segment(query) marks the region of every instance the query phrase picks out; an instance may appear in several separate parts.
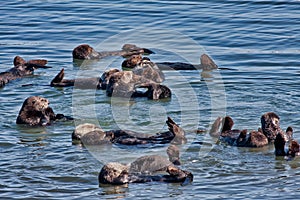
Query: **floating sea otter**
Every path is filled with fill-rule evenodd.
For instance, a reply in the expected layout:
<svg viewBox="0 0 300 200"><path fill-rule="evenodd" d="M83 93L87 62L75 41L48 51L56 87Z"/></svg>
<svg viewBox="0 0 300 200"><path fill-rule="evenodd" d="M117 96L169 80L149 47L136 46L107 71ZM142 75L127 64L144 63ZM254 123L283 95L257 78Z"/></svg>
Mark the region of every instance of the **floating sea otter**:
<svg viewBox="0 0 300 200"><path fill-rule="evenodd" d="M169 161L164 157L156 155L144 156L139 158L133 162L127 165L119 163L113 162L108 163L102 167L98 177L99 184L117 184L138 183L153 182L153 181L173 183L178 182L183 184L187 184L193 181L193 174L188 171L182 170L176 166L171 161L173 156L168 153L169 157ZM178 147L172 145L168 147L168 152L173 152L179 155L179 151ZM158 172L167 172L169 175L157 175Z"/></svg>
<svg viewBox="0 0 300 200"><path fill-rule="evenodd" d="M232 129L234 123L231 117L227 116L223 119L219 117L215 121L209 133L213 136L219 136L220 140L230 145L233 145L241 147L261 147L273 142L278 134L288 134L281 130L279 123L279 119L280 119L278 115L272 112L267 112L261 116L261 123L262 127L257 131L254 130L247 134L247 130L240 130ZM221 124L223 124L221 132L218 131Z"/></svg>
<svg viewBox="0 0 300 200"><path fill-rule="evenodd" d="M24 76L28 75L32 75L35 69L42 68L52 68L48 66L46 66L47 62L47 60L37 59L39 60L30 60L26 62L22 57L18 56L17 55L14 59L13 64L14 62L14 67L5 72L0 73L0 87L2 87L10 81L13 80L24 77Z"/></svg>
<svg viewBox="0 0 300 200"><path fill-rule="evenodd" d="M42 125L50 125L53 121L57 120L66 119L73 119L70 117L65 116L62 114L55 114L52 109L49 105L49 101L45 98L37 96L31 96L26 99L23 104L21 108L18 116L16 120L17 125L18 124L26 124L31 126Z"/></svg>
<svg viewBox="0 0 300 200"><path fill-rule="evenodd" d="M159 68L161 70L209 70L218 69L218 67L210 57L206 54L202 54L200 57L200 64L193 64L178 62L157 62L155 63L158 69ZM122 66L124 68L135 68L141 61L143 59L141 55L134 55L130 57L123 61ZM221 69L225 69L227 68L223 68Z"/></svg>
<svg viewBox="0 0 300 200"><path fill-rule="evenodd" d="M149 49L137 47L136 45L131 44L127 44L123 45L122 50L114 51L107 51L99 52L97 51L92 47L87 44L81 44L73 49L72 56L73 54L73 59L100 59L109 56L121 56L126 57L137 54L150 54L155 53Z"/></svg>
<svg viewBox="0 0 300 200"><path fill-rule="evenodd" d="M73 143L77 143L79 142L85 145L98 145L106 143L114 143L127 145L150 144L148 143L155 144L163 144L168 143L181 144L186 143L185 133L183 129L178 126L169 116L166 122L168 126L169 131L164 132L155 134L151 136L141 134L133 131L125 130L116 130L104 131L99 127L95 126L94 124L90 124L86 123L77 126L72 134Z"/></svg>

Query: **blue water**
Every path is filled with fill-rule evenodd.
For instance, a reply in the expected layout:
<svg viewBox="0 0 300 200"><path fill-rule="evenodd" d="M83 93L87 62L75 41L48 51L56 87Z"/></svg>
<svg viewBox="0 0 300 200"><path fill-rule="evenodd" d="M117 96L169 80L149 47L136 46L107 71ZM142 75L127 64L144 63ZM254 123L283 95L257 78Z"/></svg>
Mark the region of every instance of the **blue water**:
<svg viewBox="0 0 300 200"><path fill-rule="evenodd" d="M207 133L197 134L192 131L198 128L207 130L216 116L230 115L235 121L235 128L257 129L260 125L260 117L264 112L273 111L280 116L282 129L291 126L295 129L294 137L300 141L299 87L300 67L300 1L265 0L241 1L144 1L63 1L50 0L46 1L6 1L1 3L0 14L0 72L11 68L14 56L19 55L28 60L38 58L47 59L53 68L36 70L35 75L11 82L1 89L0 103L0 147L1 151L0 172L0 199L115 199L120 198L133 199L220 199L296 199L300 196L299 159L288 161L275 157L273 145L258 149L229 147L215 142ZM99 50L118 50L126 43L134 43L154 50L156 54L149 56L154 62L167 61L185 61L198 64L200 54L205 53L209 54L219 66L232 69L204 73L193 71L177 72L171 71L165 72L166 82L173 92L172 100L159 102L142 99L117 102L107 97L103 91L80 90L52 88L47 86L61 68L65 68L67 79L79 76L98 76L108 67L119 67L123 59L118 57L110 57L97 62L72 63L72 49L81 43L87 43ZM107 146L96 148L86 148L72 144L71 134L77 124L88 121L99 124L103 129L125 128L146 133L151 133L167 129L164 122L169 115L188 132L188 144L181 146L183 167L194 174L194 183L187 185L154 183L99 187L97 177L103 163L111 161L130 162L140 155L157 154L165 155L166 146L142 148ZM27 96L38 95L48 98L54 111L76 117L75 122L59 122L47 127L33 128L15 125L15 120L23 102ZM25 83L33 86L22 87Z"/></svg>

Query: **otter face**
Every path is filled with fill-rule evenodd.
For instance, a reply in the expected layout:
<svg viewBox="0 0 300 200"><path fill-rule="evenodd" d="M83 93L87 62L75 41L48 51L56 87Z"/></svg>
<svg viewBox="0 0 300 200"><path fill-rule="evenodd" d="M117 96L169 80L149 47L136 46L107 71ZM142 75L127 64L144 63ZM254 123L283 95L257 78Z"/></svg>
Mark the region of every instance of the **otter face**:
<svg viewBox="0 0 300 200"><path fill-rule="evenodd" d="M98 59L100 57L99 52L98 52L92 48L92 47L87 44L83 44L81 45L80 45L75 48L74 49L72 53L73 57L73 58L78 59Z"/></svg>
<svg viewBox="0 0 300 200"><path fill-rule="evenodd" d="M108 164L104 165L100 172L98 177L99 183L108 184L124 184L129 182L128 169L129 168L125 165L119 163L113 162L109 163L106 163Z"/></svg>
<svg viewBox="0 0 300 200"><path fill-rule="evenodd" d="M27 106L25 107L32 109L36 111L42 111L49 107L49 101L45 98L37 96L33 96L28 98L27 98L24 103L23 106Z"/></svg>
<svg viewBox="0 0 300 200"><path fill-rule="evenodd" d="M18 56L15 57L13 62L14 66L22 65L26 63L26 62L22 57Z"/></svg>
<svg viewBox="0 0 300 200"><path fill-rule="evenodd" d="M261 120L262 130L264 134L268 139L270 141L274 141L278 133L279 132L281 131L279 121L280 119L278 115L273 112L268 112L264 114L263 114L261 118Z"/></svg>
<svg viewBox="0 0 300 200"><path fill-rule="evenodd" d="M139 54L137 55L133 55L131 56L127 59L123 61L122 66L124 68L133 68L141 62L142 58L143 57Z"/></svg>

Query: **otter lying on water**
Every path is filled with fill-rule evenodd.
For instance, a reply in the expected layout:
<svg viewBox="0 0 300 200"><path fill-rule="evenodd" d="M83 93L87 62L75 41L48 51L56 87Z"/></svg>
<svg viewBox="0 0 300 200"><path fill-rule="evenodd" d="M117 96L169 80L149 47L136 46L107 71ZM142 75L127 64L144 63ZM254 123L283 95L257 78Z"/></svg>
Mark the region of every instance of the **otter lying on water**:
<svg viewBox="0 0 300 200"><path fill-rule="evenodd" d="M173 143L177 144L181 144L186 143L185 133L183 129L178 126L169 116L166 122L168 126L169 131L160 133L156 133L155 135L149 136L148 135L144 136L140 133L132 131L126 130L116 130L104 131L99 127L97 127L93 124L88 124L88 123L77 126L72 134L73 143L77 143L80 142L85 145L98 145L106 143L114 143L127 145L150 144L148 143L158 144Z"/></svg>
<svg viewBox="0 0 300 200"><path fill-rule="evenodd" d="M61 119L73 119L70 117L65 116L62 114L55 114L52 109L49 105L49 101L45 98L37 96L31 96L26 99L23 104L21 108L18 116L16 120L17 125L18 124L26 124L31 126L42 125L50 125L53 121Z"/></svg>
<svg viewBox="0 0 300 200"><path fill-rule="evenodd" d="M213 136L217 136L221 139L219 140L231 145L242 147L261 147L273 142L278 134L288 134L281 130L279 123L279 119L280 119L278 115L272 112L267 112L261 116L261 123L262 127L257 131L254 130L247 134L247 130L240 130L232 129L234 123L231 117L227 116L222 120L222 118L217 118L212 126L210 133ZM223 123L222 127L221 132L218 131L219 127Z"/></svg>
<svg viewBox="0 0 300 200"><path fill-rule="evenodd" d="M127 44L123 45L122 50L114 51L110 51L98 52L92 47L87 44L81 44L73 49L72 56L73 54L73 59L100 59L109 56L121 56L126 57L137 54L150 54L155 53L149 49L137 47L136 45L131 44Z"/></svg>
<svg viewBox="0 0 300 200"><path fill-rule="evenodd" d="M22 57L18 56L17 55L14 59L13 64L14 62L14 67L5 72L1 72L0 75L0 87L2 87L10 81L13 80L24 77L24 76L33 74L34 70L40 68L50 68L52 67L46 66L47 62L47 60L41 60L43 59L35 60L30 60L26 62Z"/></svg>
<svg viewBox="0 0 300 200"><path fill-rule="evenodd" d="M159 62L155 63L160 70L209 70L218 69L218 67L210 57L206 54L202 54L200 57L200 64L193 64L178 62ZM142 58L141 55L133 55L125 60L124 62L123 60L122 67L125 68L132 68L136 67L137 64L141 62Z"/></svg>
<svg viewBox="0 0 300 200"><path fill-rule="evenodd" d="M133 162L127 165L119 163L113 162L108 163L102 167L98 177L99 184L116 184L139 183L152 182L154 181L171 183L171 182L175 183L176 182L184 184L187 184L193 181L193 174L188 171L182 170L174 165L171 161L170 154L168 160L164 157L156 155L151 155L149 156L144 156L139 158ZM174 152L179 155L179 151L178 147L172 145L168 147L168 152ZM157 175L158 172L167 172L169 175Z"/></svg>

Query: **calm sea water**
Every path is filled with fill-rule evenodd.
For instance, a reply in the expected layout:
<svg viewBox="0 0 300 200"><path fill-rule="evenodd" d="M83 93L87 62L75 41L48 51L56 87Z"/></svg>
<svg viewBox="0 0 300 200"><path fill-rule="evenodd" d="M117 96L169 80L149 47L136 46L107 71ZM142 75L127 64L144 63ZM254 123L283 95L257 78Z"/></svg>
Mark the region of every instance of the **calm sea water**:
<svg viewBox="0 0 300 200"><path fill-rule="evenodd" d="M229 147L215 142L207 133L197 134L192 131L198 128L207 130L216 116L231 115L235 121L235 128L257 129L260 125L260 117L264 112L275 111L281 118L281 125L284 130L288 126L294 127L296 139L300 140L300 115L298 111L300 104L299 86L300 68L300 22L299 1L265 0L241 1L144 1L66 1L62 2L54 0L36 1L6 1L1 3L0 28L0 70L5 71L11 67L14 56L19 55L27 59L41 58L48 59L51 69L37 70L34 76L11 82L1 90L0 103L0 147L1 151L0 170L0 198L7 199L134 199L196 199L246 199L296 199L300 196L299 159L288 161L275 157L273 145L258 149ZM172 101L151 101L143 99L115 101L107 97L103 91L80 90L69 88L52 88L48 86L51 80L61 68L65 68L67 78L82 76L98 76L108 67L119 67L123 59L118 57L107 58L97 62L73 63L71 53L73 48L82 43L87 43L100 50L116 50L126 43L134 43L154 50L156 54L149 56L154 62L167 61L185 61L198 64L200 54L205 53L209 54L219 66L232 69L204 73L193 71L178 72L172 71L165 72L167 79L165 83L173 90ZM171 117L187 130L188 144L181 146L183 167L194 174L194 183L187 185L154 183L99 187L97 177L103 163L111 161L130 162L140 155L158 154L165 155L166 146L138 148L134 147L106 146L94 148L88 148L72 145L71 134L76 124L84 122L94 122L106 130L118 128L125 128L149 134L168 129L164 124L167 116ZM55 112L67 114L76 117L75 122L59 122L47 127L33 128L15 125L15 120L25 97L39 95L48 98ZM33 86L22 87L25 83Z"/></svg>

